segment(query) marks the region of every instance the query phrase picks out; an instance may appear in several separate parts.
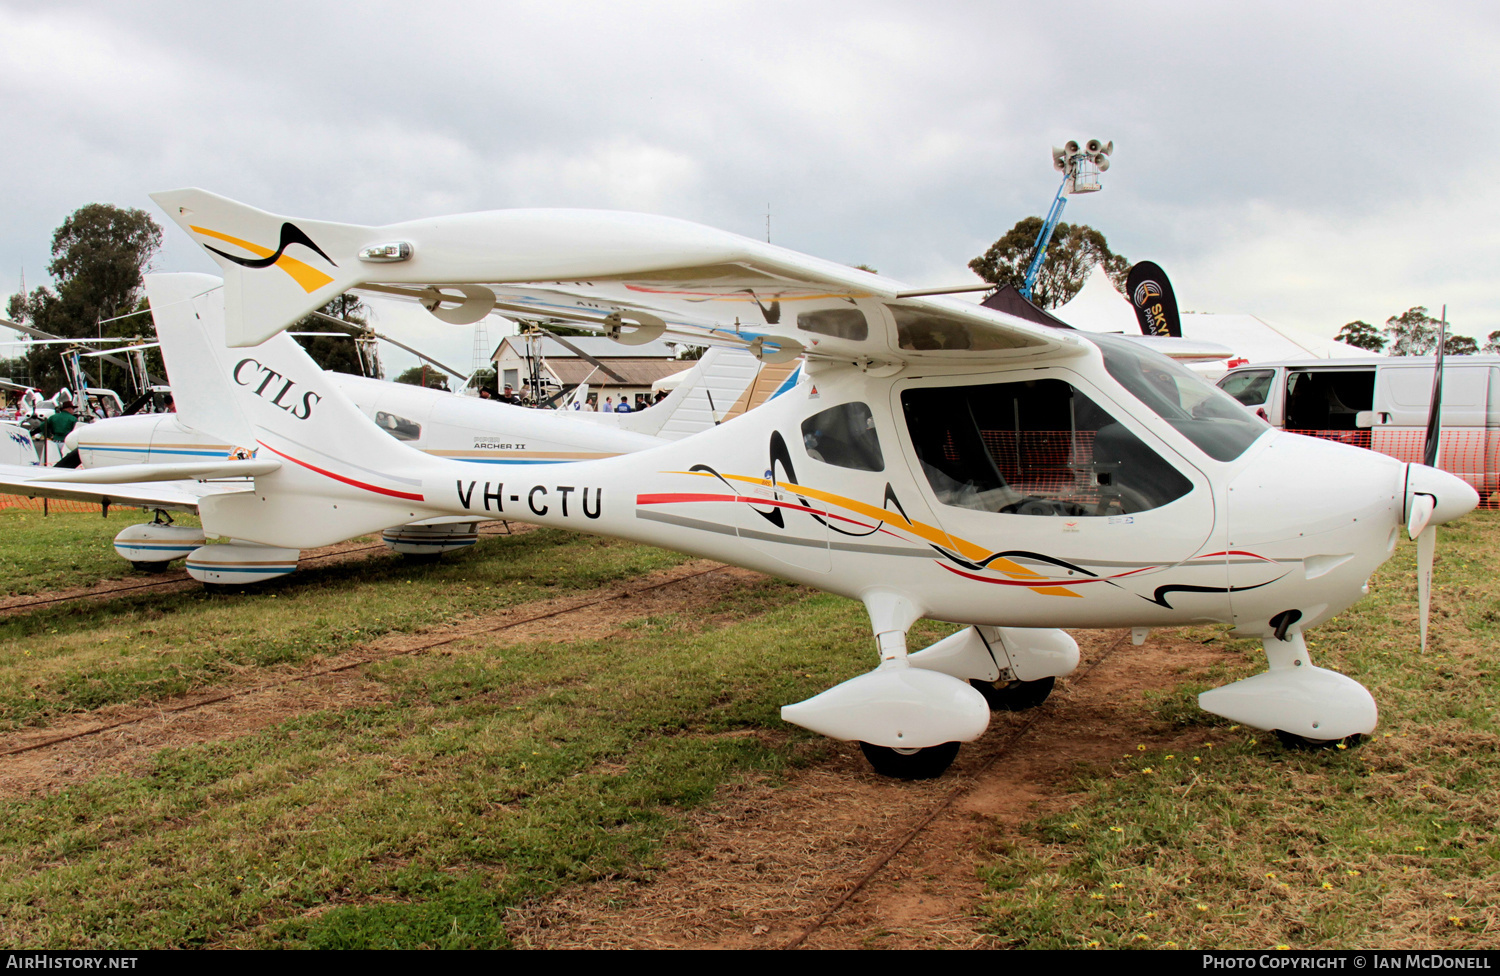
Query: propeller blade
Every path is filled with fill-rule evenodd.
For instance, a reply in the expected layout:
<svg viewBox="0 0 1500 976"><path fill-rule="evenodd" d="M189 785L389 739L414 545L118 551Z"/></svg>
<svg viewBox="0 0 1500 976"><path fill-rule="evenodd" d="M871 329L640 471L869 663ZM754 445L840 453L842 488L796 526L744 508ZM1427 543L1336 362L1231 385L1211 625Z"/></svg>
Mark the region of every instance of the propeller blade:
<svg viewBox="0 0 1500 976"><path fill-rule="evenodd" d="M1429 525L1417 535L1418 553L1418 586L1421 641L1422 653L1426 651L1435 547L1436 525Z"/></svg>
<svg viewBox="0 0 1500 976"><path fill-rule="evenodd" d="M349 334L356 337L364 335L369 335L396 346L410 353L461 380L467 380L468 376L442 363L420 351L397 340L368 328L355 324L315 310L311 315L319 319L335 324L348 330Z"/></svg>
<svg viewBox="0 0 1500 976"><path fill-rule="evenodd" d="M1424 447L1423 463L1430 467L1439 467L1440 454L1442 385L1444 358L1446 339L1446 307L1444 305L1436 354L1433 389L1430 404L1429 416Z"/></svg>

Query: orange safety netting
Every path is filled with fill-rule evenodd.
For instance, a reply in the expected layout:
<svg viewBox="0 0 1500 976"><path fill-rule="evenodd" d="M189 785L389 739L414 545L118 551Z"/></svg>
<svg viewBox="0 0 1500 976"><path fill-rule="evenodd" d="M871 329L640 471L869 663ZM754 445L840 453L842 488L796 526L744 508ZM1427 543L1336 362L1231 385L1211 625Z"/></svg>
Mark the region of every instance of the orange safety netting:
<svg viewBox="0 0 1500 976"><path fill-rule="evenodd" d="M1087 430L1075 431L1010 431L981 429L979 433L1004 483L1018 492L1091 507L1100 503L1100 488L1096 480L1093 453L1095 432ZM954 458L956 450L951 441L945 445L945 453Z"/></svg>
<svg viewBox="0 0 1500 976"><path fill-rule="evenodd" d="M0 494L0 509L14 508L30 511L56 513L87 513L98 514L102 506L96 502L86 502L77 500L33 498L17 495Z"/></svg>
<svg viewBox="0 0 1500 976"><path fill-rule="evenodd" d="M1440 467L1465 479L1478 491L1484 504L1490 507L1500 501L1489 497L1500 490L1500 435L1481 429L1444 430L1441 436ZM1287 432L1340 442L1386 454L1404 462L1421 462L1426 440L1425 431L1416 429L1386 430L1375 428L1355 430L1291 430Z"/></svg>

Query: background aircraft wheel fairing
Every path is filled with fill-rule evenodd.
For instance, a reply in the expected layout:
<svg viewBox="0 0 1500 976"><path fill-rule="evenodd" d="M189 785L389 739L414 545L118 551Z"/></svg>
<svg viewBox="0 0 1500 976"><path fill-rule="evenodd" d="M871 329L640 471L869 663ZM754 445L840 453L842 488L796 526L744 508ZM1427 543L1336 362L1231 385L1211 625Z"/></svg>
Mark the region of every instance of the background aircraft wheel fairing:
<svg viewBox="0 0 1500 976"><path fill-rule="evenodd" d="M435 559L444 553L473 546L478 540L478 522L467 522L444 524L404 524L385 529L382 533L382 540L388 548L409 558Z"/></svg>
<svg viewBox="0 0 1500 976"><path fill-rule="evenodd" d="M867 742L860 742L861 751L875 772L886 777L908 780L919 780L937 778L947 770L956 757L960 747L959 742L950 742L930 747L914 749L900 749L874 745Z"/></svg>
<svg viewBox="0 0 1500 976"><path fill-rule="evenodd" d="M229 544L203 545L187 557L186 568L190 576L202 583L232 586L265 581L290 574L297 569L300 551L296 549L265 546L237 541Z"/></svg>
<svg viewBox="0 0 1500 976"><path fill-rule="evenodd" d="M201 528L168 524L161 522L152 522L128 526L116 535L113 543L117 554L131 563L136 569L151 572L163 572L170 562L188 555L206 543L205 535Z"/></svg>

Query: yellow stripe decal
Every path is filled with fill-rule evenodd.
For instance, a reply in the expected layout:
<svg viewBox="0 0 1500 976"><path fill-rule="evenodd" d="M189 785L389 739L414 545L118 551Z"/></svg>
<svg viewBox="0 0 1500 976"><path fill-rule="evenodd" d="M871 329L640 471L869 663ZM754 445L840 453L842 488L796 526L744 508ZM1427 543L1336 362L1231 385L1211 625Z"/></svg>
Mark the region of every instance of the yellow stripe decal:
<svg viewBox="0 0 1500 976"><path fill-rule="evenodd" d="M283 254L276 262L276 266L288 274L309 294L332 282L333 278L300 261ZM219 232L204 228L190 225L190 229L194 232L232 244L262 258L268 257L275 252L271 249Z"/></svg>
<svg viewBox="0 0 1500 976"><path fill-rule="evenodd" d="M975 544L953 536L938 528L906 519L898 512L876 507L856 500L804 486L779 482L774 487L792 493L842 507L876 521L882 521L906 530L930 543L948 548L971 560L979 560L989 556L989 551ZM1047 579L1043 575L1002 557L989 563L988 568L1018 579ZM719 476L727 480L767 487L773 487L768 479L727 474ZM1079 596L1062 586L1037 587L1034 592L1050 595ZM702 477L717 477L709 472L676 471L665 473L694 475Z"/></svg>

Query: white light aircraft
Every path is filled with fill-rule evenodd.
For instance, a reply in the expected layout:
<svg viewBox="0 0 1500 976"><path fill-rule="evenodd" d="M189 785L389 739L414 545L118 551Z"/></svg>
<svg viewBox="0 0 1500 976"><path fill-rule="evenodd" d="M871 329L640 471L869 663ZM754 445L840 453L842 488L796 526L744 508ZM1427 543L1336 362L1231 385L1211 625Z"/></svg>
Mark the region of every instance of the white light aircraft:
<svg viewBox="0 0 1500 976"><path fill-rule="evenodd" d="M863 601L870 618L879 665L782 713L785 720L861 745L878 772L907 777L937 776L987 726L989 707L1033 705L1078 664L1077 645L1059 627L1153 627L1222 622L1263 641L1269 670L1199 696L1204 709L1293 740L1326 744L1375 729L1377 704L1356 680L1313 665L1303 634L1361 598L1370 573L1393 553L1401 525L1420 540L1424 627L1433 527L1472 510L1478 497L1466 483L1438 469L1273 430L1226 395L1134 340L1041 327L963 302L914 294L889 279L675 219L607 212L524 210L469 214L373 228L279 217L194 189L153 197L225 270L223 316L190 275L158 279L153 297L189 304L218 367L198 378L197 396L216 397L209 427L234 443L258 446L253 488L205 497L200 510L209 531L281 547L335 541L405 521L445 516L496 516L622 537L747 566ZM420 453L388 437L299 352L256 345L347 289L401 296L464 312L549 310L629 342L669 334L746 348L765 361L806 356L804 375L793 391L746 415L671 444L616 458L503 470ZM906 632L922 616L970 626L912 654Z"/></svg>
<svg viewBox="0 0 1500 976"><path fill-rule="evenodd" d="M200 513L204 496L246 489L241 467L225 462L254 457L258 450L251 440L231 441L209 432L227 390L204 391L196 378L212 375L218 362L205 346L190 307L177 295L161 300L161 279L153 276L148 285L158 326L171 339L164 352L170 376L177 380L183 412L110 418L76 427L67 446L78 451L79 467L75 471L21 472L0 468L0 482L24 493L157 509L155 522L127 527L115 539L115 550L139 569L155 572L186 556L188 573L204 583L241 585L273 579L296 570L301 546L268 548L254 543L207 546L203 530L172 524L168 512ZM721 401L734 402L757 377L754 358L722 348L695 363L683 388L649 410L630 416L631 426L587 421L588 414L529 409L443 391L334 373L323 374L322 382L338 389L389 436L429 455L500 467L606 458L662 445L681 433L666 428L701 429L713 421L695 408L696 399L717 392ZM380 536L391 549L408 556L434 556L475 544L480 518L456 515L385 527ZM221 281L205 276L186 280L209 303L220 302ZM275 336L261 347L268 353L297 357L301 349L287 336ZM270 374L257 374L256 385L273 383ZM236 377L246 379L254 368L247 362ZM182 388L199 392L184 397Z"/></svg>

